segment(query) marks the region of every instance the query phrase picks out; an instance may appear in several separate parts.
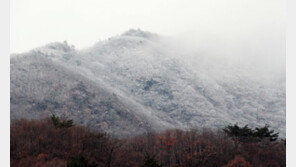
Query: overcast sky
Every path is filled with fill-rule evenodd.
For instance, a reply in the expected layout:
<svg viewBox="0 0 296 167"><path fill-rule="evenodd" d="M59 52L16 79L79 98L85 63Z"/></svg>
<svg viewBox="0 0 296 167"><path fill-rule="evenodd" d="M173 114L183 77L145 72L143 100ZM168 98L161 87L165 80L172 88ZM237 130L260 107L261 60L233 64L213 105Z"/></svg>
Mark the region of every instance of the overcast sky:
<svg viewBox="0 0 296 167"><path fill-rule="evenodd" d="M139 28L143 30L170 36L186 34L192 34L196 37L202 34L210 34L218 36L222 38L230 37L240 40L256 40L261 39L269 43L271 41L276 42L270 48L284 49L285 33L285 25L286 5L284 0L144 0L38 0L11 0L11 21L10 26L11 46L11 52L23 52L50 42L67 40L71 44L75 45L77 49L91 46L96 42L121 33L131 28ZM278 47L278 43L284 44Z"/></svg>

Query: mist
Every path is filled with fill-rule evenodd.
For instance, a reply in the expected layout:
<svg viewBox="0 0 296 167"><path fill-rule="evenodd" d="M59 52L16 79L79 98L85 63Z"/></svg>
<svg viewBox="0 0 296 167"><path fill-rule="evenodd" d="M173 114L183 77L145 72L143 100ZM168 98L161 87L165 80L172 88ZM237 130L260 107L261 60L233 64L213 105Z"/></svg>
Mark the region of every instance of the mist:
<svg viewBox="0 0 296 167"><path fill-rule="evenodd" d="M48 87L52 89L50 76L54 77L61 73L54 68L64 69L64 76L76 76L71 79L62 77L56 79L56 84L67 83L72 83L72 80L82 80L86 83L92 83L109 93L110 97L115 98L129 108L129 112L150 120L151 124L162 127L176 127L180 128L201 127L222 127L229 123L237 122L254 127L260 125L268 124L280 132L283 137L285 133L285 75L281 73L283 66L277 64L276 59L281 59L284 55L278 55L282 48L274 46L271 51L267 49L270 42L266 44L265 39L261 41L254 37L254 44L249 36L245 42L239 38L228 38L225 43L226 36L210 35L205 33L174 36L167 36L138 29L132 29L123 33L98 42L92 46L84 49L76 49L66 42L59 43L55 42L20 55L16 55L12 62L13 75L15 79L10 82L16 84L14 90L19 89L18 84L23 82L22 78L27 75L28 84L23 84L30 90L44 90L44 81L49 84ZM51 91L27 91L29 97L32 92L39 94L43 97L52 97ZM102 99L95 99L94 102L100 106ZM64 90L74 90L73 85ZM21 63L32 64L25 66ZM92 86L91 90L98 90ZM71 100L70 95L66 100ZM103 93L98 92L101 97ZM42 74L38 75L41 70Z"/></svg>
<svg viewBox="0 0 296 167"><path fill-rule="evenodd" d="M240 75L243 77L249 77L262 82L281 84L281 87L285 85L286 61L285 50L285 34L283 30L273 34L272 35L262 31L263 32L239 34L228 34L204 32L190 32L168 37L162 42L167 44L166 49L171 51L177 57L197 68L202 65L205 65L201 68L210 68L213 72L213 77L219 77L220 70L224 70L229 74L235 74Z"/></svg>
<svg viewBox="0 0 296 167"><path fill-rule="evenodd" d="M11 52L23 52L50 42L66 40L80 49L90 46L96 41L103 40L132 28L140 28L143 30L168 36L172 36L186 34L193 35L192 33L197 34L198 41L203 35L204 41L211 37L213 39L220 38L224 43L232 39L243 40L253 43L252 39L271 40L278 40L279 35L283 36L285 32L285 11L286 5L284 0L219 0L213 1L191 0L184 1L174 0L169 1L161 0L152 0L148 1L130 0L123 1L111 0L103 0L99 1L87 0L83 1L75 0L71 1L65 0L55 0L47 1L31 0L27 1L17 0L11 0L11 26L10 33L11 39L10 43L11 47Z"/></svg>

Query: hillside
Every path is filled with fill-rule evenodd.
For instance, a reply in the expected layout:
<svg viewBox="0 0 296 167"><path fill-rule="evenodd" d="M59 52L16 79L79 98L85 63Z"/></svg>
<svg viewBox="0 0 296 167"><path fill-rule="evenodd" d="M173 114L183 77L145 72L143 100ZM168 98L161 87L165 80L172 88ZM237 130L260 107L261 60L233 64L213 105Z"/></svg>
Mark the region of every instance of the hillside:
<svg viewBox="0 0 296 167"><path fill-rule="evenodd" d="M52 114L56 114L63 117L74 119L75 123L86 126L92 129L101 130L119 136L126 136L139 134L147 131L151 131L157 129L164 129L168 128L152 116L146 116L144 112L138 112L137 105L131 106L126 104L113 93L105 89L83 76L67 69L51 60L33 52L17 57L11 58L11 96L10 100L11 106L11 120L20 118L37 119L47 117Z"/></svg>
<svg viewBox="0 0 296 167"><path fill-rule="evenodd" d="M237 64L232 64L222 58L217 59L200 53L187 51L182 45L172 45L166 37L139 30L130 30L122 34L97 43L92 47L82 50L77 50L66 43L52 43L23 54L13 55L11 59L11 119L24 117L29 118L36 118L49 116L50 112L74 119L75 122L95 129L100 128L112 134L123 136L154 130L160 131L165 129L178 128L182 129L208 127L222 127L231 123L248 124L252 127L268 124L275 130L280 132L280 136L285 136L285 82L282 78L269 80L269 76L264 77L251 75L258 72L248 66Z"/></svg>

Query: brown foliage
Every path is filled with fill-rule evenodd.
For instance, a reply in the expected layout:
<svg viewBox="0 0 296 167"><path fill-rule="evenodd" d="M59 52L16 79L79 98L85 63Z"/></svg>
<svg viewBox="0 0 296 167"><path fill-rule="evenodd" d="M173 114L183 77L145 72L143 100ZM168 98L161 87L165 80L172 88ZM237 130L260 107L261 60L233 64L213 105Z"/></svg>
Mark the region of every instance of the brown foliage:
<svg viewBox="0 0 296 167"><path fill-rule="evenodd" d="M11 149L11 153L10 153L13 166L38 166L42 165L47 164L46 166L60 166L58 165L64 166L70 157L74 155L82 153L84 155L96 160L98 164L104 162L104 158L107 159L104 155L109 146L107 143L109 142L108 137L102 134L98 133L92 133L87 129L83 127L72 127L65 129L57 128L53 125L49 119L39 121L35 121L19 120L12 124L11 129L11 141L10 145Z"/></svg>
<svg viewBox="0 0 296 167"><path fill-rule="evenodd" d="M252 167L250 163L245 160L245 158L239 155L238 156L234 156L236 157L231 161L228 163L226 167Z"/></svg>
<svg viewBox="0 0 296 167"><path fill-rule="evenodd" d="M131 138L119 139L112 138L102 133L92 132L86 128L77 126L66 128L56 128L49 119L38 121L19 120L12 123L11 128L11 166L33 167L34 166L66 166L71 158L80 155L84 157L90 164L95 164L98 166L105 166L109 167L114 166L124 167L143 166L146 157L154 157L156 163L162 166L179 167L203 166L204 167L222 166L231 167L271 166L285 167L285 155L286 149L284 140L275 142L265 141L254 143L241 143L237 146L233 139L229 137L222 132L200 131L193 130L189 131L175 130L171 130L160 133L148 133Z"/></svg>

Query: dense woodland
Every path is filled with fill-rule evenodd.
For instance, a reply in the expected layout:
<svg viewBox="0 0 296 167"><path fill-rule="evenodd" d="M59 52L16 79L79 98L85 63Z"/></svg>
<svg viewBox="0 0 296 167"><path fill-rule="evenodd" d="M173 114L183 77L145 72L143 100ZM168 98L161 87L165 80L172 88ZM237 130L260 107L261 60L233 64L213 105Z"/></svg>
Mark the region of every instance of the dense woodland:
<svg viewBox="0 0 296 167"><path fill-rule="evenodd" d="M194 167L198 166L207 167L284 167L286 164L286 141L278 138L278 134L268 128L268 126L252 129L247 126L241 127L237 125L230 125L218 131L204 130L191 130L187 131L174 129L159 133L153 132L143 134L135 137L125 138L115 138L105 133L95 132L81 126L73 125L73 120L62 119L53 115L53 117L42 120L13 120L11 124L11 150L10 154L11 158L11 166L20 167L37 167L41 166L58 167L128 167Z"/></svg>

